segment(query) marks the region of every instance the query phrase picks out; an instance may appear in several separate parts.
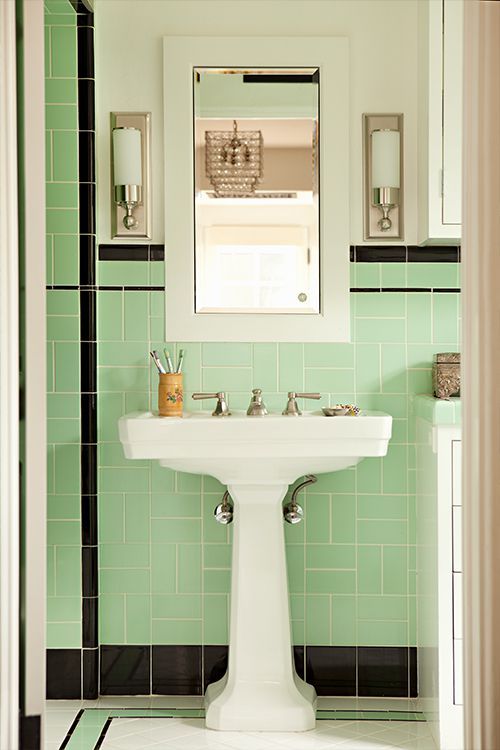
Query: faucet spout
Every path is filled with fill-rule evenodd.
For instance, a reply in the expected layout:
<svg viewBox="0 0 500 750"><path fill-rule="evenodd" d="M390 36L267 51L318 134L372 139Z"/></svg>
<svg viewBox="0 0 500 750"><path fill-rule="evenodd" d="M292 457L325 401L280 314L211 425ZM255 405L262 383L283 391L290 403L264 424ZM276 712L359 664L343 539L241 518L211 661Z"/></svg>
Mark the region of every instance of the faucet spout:
<svg viewBox="0 0 500 750"><path fill-rule="evenodd" d="M247 416L263 416L269 413L263 401L262 396L262 390L258 388L252 390L252 396L247 412Z"/></svg>

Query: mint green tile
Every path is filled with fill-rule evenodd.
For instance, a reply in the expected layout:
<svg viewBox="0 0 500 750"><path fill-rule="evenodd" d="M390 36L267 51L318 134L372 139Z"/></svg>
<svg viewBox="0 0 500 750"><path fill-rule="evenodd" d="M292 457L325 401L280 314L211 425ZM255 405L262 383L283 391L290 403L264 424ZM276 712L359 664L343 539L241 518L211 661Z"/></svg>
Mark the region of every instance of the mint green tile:
<svg viewBox="0 0 500 750"><path fill-rule="evenodd" d="M354 366L354 345L349 343L307 343L304 345L305 365L307 367L351 368Z"/></svg>
<svg viewBox="0 0 500 750"><path fill-rule="evenodd" d="M394 544L399 545L407 543L407 522L404 520L395 520L391 519L377 520L378 519L366 520L362 519L357 521L358 540L358 544Z"/></svg>
<svg viewBox="0 0 500 750"><path fill-rule="evenodd" d="M454 263L409 263L407 268L408 282L409 287L453 288L458 286L458 274L457 272L458 264Z"/></svg>
<svg viewBox="0 0 500 750"><path fill-rule="evenodd" d="M65 418L51 418L47 420L47 439L49 443L80 443L80 423L79 419Z"/></svg>
<svg viewBox="0 0 500 750"><path fill-rule="evenodd" d="M153 594L172 593L176 591L176 577L177 573L176 554L176 544L153 544L151 547L151 590Z"/></svg>
<svg viewBox="0 0 500 750"><path fill-rule="evenodd" d="M382 594L382 548L379 546L370 546L358 545L357 550L357 590L358 594Z"/></svg>
<svg viewBox="0 0 500 750"><path fill-rule="evenodd" d="M47 578L46 583L46 592L47 596L55 596L56 591L55 590L55 548L47 547L46 554L46 574Z"/></svg>
<svg viewBox="0 0 500 750"><path fill-rule="evenodd" d="M143 594L149 592L150 588L150 573L149 569L136 569L132 568L114 569L101 569L99 577L99 592L106 594Z"/></svg>
<svg viewBox="0 0 500 750"><path fill-rule="evenodd" d="M82 643L81 630L81 622L76 622L72 623L68 622L60 623L48 622L46 628L46 648L81 648Z"/></svg>
<svg viewBox="0 0 500 750"><path fill-rule="evenodd" d="M356 504L354 496L337 494L332 496L331 505L331 538L333 543L339 543L354 544L356 537Z"/></svg>
<svg viewBox="0 0 500 750"><path fill-rule="evenodd" d="M78 596L47 596L47 620L50 622L79 622L81 619L81 598Z"/></svg>
<svg viewBox="0 0 500 750"><path fill-rule="evenodd" d="M441 294L437 293L433 295L433 339L434 343L449 342L458 342L459 294L447 293Z"/></svg>
<svg viewBox="0 0 500 750"><path fill-rule="evenodd" d="M134 411L147 411L153 409L153 403L149 393L147 392L140 392L128 391L124 393L125 414ZM153 465L151 461L149 465Z"/></svg>
<svg viewBox="0 0 500 750"><path fill-rule="evenodd" d="M381 344L381 363L382 391L386 393L407 393L406 362L406 344Z"/></svg>
<svg viewBox="0 0 500 750"><path fill-rule="evenodd" d="M81 548L79 544L74 546L58 546L55 550L55 594L58 596L79 596L81 591Z"/></svg>
<svg viewBox="0 0 500 750"><path fill-rule="evenodd" d="M156 348L163 349L163 343L165 340L165 319L157 317L150 317L149 322L150 340L152 343L152 348Z"/></svg>
<svg viewBox="0 0 500 750"><path fill-rule="evenodd" d="M202 637L202 620L152 620L152 645L159 644L163 645L168 644L197 645L201 643Z"/></svg>
<svg viewBox="0 0 500 750"><path fill-rule="evenodd" d="M332 612L331 616L332 628L331 644L335 646L352 646L355 641L356 627L356 605L357 597L346 595L333 595L331 598L331 604Z"/></svg>
<svg viewBox="0 0 500 750"><path fill-rule="evenodd" d="M316 392L331 393L335 396L343 392L354 391L354 369L337 369L323 368L319 369L305 368L305 386L306 392ZM315 402L306 402L310 404Z"/></svg>
<svg viewBox="0 0 500 750"><path fill-rule="evenodd" d="M407 519L407 497L404 495L379 495L358 495L358 518L371 519Z"/></svg>
<svg viewBox="0 0 500 750"><path fill-rule="evenodd" d="M289 343L282 343L278 345L278 365L279 369L278 386L280 391L302 391L304 387L304 348L303 344Z"/></svg>
<svg viewBox="0 0 500 750"><path fill-rule="evenodd" d="M148 286L149 282L149 263L145 261L98 261L98 280L100 285L119 286L125 286L129 285L140 286Z"/></svg>
<svg viewBox="0 0 500 750"><path fill-rule="evenodd" d="M182 472L176 472L176 490L180 493L201 493L201 476L194 474Z"/></svg>
<svg viewBox="0 0 500 750"><path fill-rule="evenodd" d="M108 568L149 568L150 562L150 550L149 545L137 543L114 543L112 544L104 543L100 545L99 554L99 564L101 569Z"/></svg>
<svg viewBox="0 0 500 750"><path fill-rule="evenodd" d="M47 515L48 519L80 519L80 495L47 495Z"/></svg>
<svg viewBox="0 0 500 750"><path fill-rule="evenodd" d="M408 640L409 646L417 647L417 601L415 596L408 596L408 610L409 614L408 631Z"/></svg>
<svg viewBox="0 0 500 750"><path fill-rule="evenodd" d="M381 389L380 366L380 345L377 343L358 343L355 348L356 354L355 377L355 387L357 393L368 393L379 392Z"/></svg>
<svg viewBox="0 0 500 750"><path fill-rule="evenodd" d="M150 532L150 498L149 494L139 494L127 493L125 496L125 540L127 543L140 542L149 542Z"/></svg>
<svg viewBox="0 0 500 750"><path fill-rule="evenodd" d="M125 596L122 594L106 594L99 590L99 620L100 642L105 645L110 644L117 645L125 643Z"/></svg>
<svg viewBox="0 0 500 750"><path fill-rule="evenodd" d="M407 547L388 546L383 548L383 590L384 594L397 594L406 595L408 591L408 551Z"/></svg>
<svg viewBox="0 0 500 750"><path fill-rule="evenodd" d="M151 474L151 491L154 493L173 492L175 484L175 472L165 467L163 467L156 461L152 461L150 466Z"/></svg>
<svg viewBox="0 0 500 750"><path fill-rule="evenodd" d="M149 491L149 470L146 468L136 468L132 466L131 468L117 467L119 468L101 468L99 471L99 483L100 491L105 492L136 492L141 493Z"/></svg>
<svg viewBox="0 0 500 750"><path fill-rule="evenodd" d="M355 263L356 273L356 281L355 286L361 288L368 288L373 287L378 289L381 285L381 264L377 263Z"/></svg>
<svg viewBox="0 0 500 750"><path fill-rule="evenodd" d="M276 391L278 388L278 345L273 343L258 343L252 345L253 376L255 384L264 391L264 401L266 398L266 394L271 391Z"/></svg>
<svg viewBox="0 0 500 750"><path fill-rule="evenodd" d="M186 391L194 391L201 390L202 385L201 378L201 350L202 344L190 342L178 342L176 355L178 356L181 348L184 348L184 362L183 366L184 380L184 386ZM191 403L187 406L188 410L193 410L193 405L197 402L191 401Z"/></svg>
<svg viewBox="0 0 500 750"><path fill-rule="evenodd" d="M406 288L407 284L407 263L381 263L381 284L382 288Z"/></svg>
<svg viewBox="0 0 500 750"><path fill-rule="evenodd" d="M227 391L241 391L245 392L245 400L247 393L249 399L253 385L252 370L248 367L233 367L229 368L223 366L219 367L202 368L202 388L208 392ZM212 400L207 400L204 405L203 409L213 409Z"/></svg>
<svg viewBox="0 0 500 750"><path fill-rule="evenodd" d="M47 316L47 339L50 341L79 341L80 331L80 321L78 316Z"/></svg>
<svg viewBox="0 0 500 750"><path fill-rule="evenodd" d="M76 15L73 7L68 0L44 0L45 9L46 11L45 22L50 25L54 25L54 14L62 14L60 21L62 23L64 18L64 24L76 24Z"/></svg>
<svg viewBox="0 0 500 750"><path fill-rule="evenodd" d="M151 642L151 597L147 594L127 594L125 598L125 616L126 638L127 644L138 644L140 645Z"/></svg>
<svg viewBox="0 0 500 750"><path fill-rule="evenodd" d="M330 500L330 495L325 495L315 494L307 498L306 505L306 538L308 543L322 543L330 541L330 521L331 517ZM301 505L300 495L298 501Z"/></svg>
<svg viewBox="0 0 500 750"><path fill-rule="evenodd" d="M177 590L181 593L200 593L202 589L201 573L202 567L202 554L201 545L197 544L179 544L177 548L177 563L178 567L177 578Z"/></svg>
<svg viewBox="0 0 500 750"><path fill-rule="evenodd" d="M72 130L76 131L78 126L77 104L54 104L46 103L45 108L45 124L50 140L50 152L46 150L46 158L51 160L46 163L50 170L48 179L52 179L52 143L50 130Z"/></svg>
<svg viewBox="0 0 500 750"><path fill-rule="evenodd" d="M303 620L305 616L305 595L290 595L290 604L291 618L297 620Z"/></svg>
<svg viewBox="0 0 500 750"><path fill-rule="evenodd" d="M47 493L52 495L55 491L55 449L54 445L47 444Z"/></svg>
<svg viewBox="0 0 500 750"><path fill-rule="evenodd" d="M397 292L380 293L375 292L373 293L359 293L354 295L355 301L355 311L356 317L365 317L390 318L395 317L402 318L406 316L406 306L405 293Z"/></svg>
<svg viewBox="0 0 500 750"><path fill-rule="evenodd" d="M203 612L204 644L215 645L224 645L228 643L229 639L229 630L228 626L229 622L228 609L228 596L224 594L208 594L203 597Z"/></svg>
<svg viewBox="0 0 500 750"><path fill-rule="evenodd" d="M407 418L408 414L408 399L406 394L359 394L358 399L358 405L364 409L381 411L386 412L395 418Z"/></svg>
<svg viewBox="0 0 500 750"><path fill-rule="evenodd" d="M78 237L69 235L54 235L54 242L53 258L54 268L54 283L64 285L77 285L79 282L79 258Z"/></svg>
<svg viewBox="0 0 500 750"><path fill-rule="evenodd" d="M98 432L100 441L119 441L118 430L118 420L125 412L123 393L105 393L100 390L98 402Z"/></svg>
<svg viewBox="0 0 500 750"><path fill-rule="evenodd" d="M99 496L98 510L99 514L99 542L104 543L123 542L125 538L124 535L124 496L121 494L107 494L101 492Z"/></svg>
<svg viewBox="0 0 500 750"><path fill-rule="evenodd" d="M156 261L151 263L150 264L150 284L153 286L165 286L165 263L160 261Z"/></svg>
<svg viewBox="0 0 500 750"><path fill-rule="evenodd" d="M299 621L291 620L292 636L292 645L302 645L305 641L305 630L303 621Z"/></svg>
<svg viewBox="0 0 500 750"><path fill-rule="evenodd" d="M368 596L360 596L358 600L358 616L359 620L380 620L389 621L400 620L402 621L407 619L407 596Z"/></svg>
<svg viewBox="0 0 500 750"><path fill-rule="evenodd" d="M201 521L197 519L186 518L182 519L158 519L154 518L151 523L152 542L157 543L167 543L171 542L178 543L186 542L197 543L201 542Z"/></svg>
<svg viewBox="0 0 500 750"><path fill-rule="evenodd" d="M143 468L149 466L149 461L145 459L131 461L125 457L123 447L121 443L107 443L101 442L98 447L98 451L99 465L102 467L114 467L135 468L139 467Z"/></svg>
<svg viewBox="0 0 500 750"><path fill-rule="evenodd" d="M365 458L356 466L357 490L360 493L366 493L373 494L382 492L382 462L380 458Z"/></svg>
<svg viewBox="0 0 500 750"><path fill-rule="evenodd" d="M308 595L306 599L305 636L307 645L330 645L330 636L331 598L327 595Z"/></svg>
<svg viewBox="0 0 500 750"><path fill-rule="evenodd" d="M407 448L405 445L393 445L389 444L387 455L382 460L383 492L389 494L402 494L408 492L408 471Z"/></svg>
<svg viewBox="0 0 500 750"><path fill-rule="evenodd" d="M165 306L165 297L164 292L156 291L152 291L150 294L150 316L162 317L164 316ZM194 346L199 346L195 344L191 344Z"/></svg>
<svg viewBox="0 0 500 750"><path fill-rule="evenodd" d="M416 541L417 522L416 499L417 501L416 495L412 493L408 498L408 525L409 529L408 538L408 544L415 545L417 540Z"/></svg>
<svg viewBox="0 0 500 750"><path fill-rule="evenodd" d="M55 476L54 485L55 493L62 494L75 494L80 491L80 446L72 444L56 444L54 452L54 462Z"/></svg>
<svg viewBox="0 0 500 750"><path fill-rule="evenodd" d="M377 341L381 343L402 343L406 341L406 320L403 318L374 318L356 318L355 325L355 337L357 342L370 342Z"/></svg>
<svg viewBox="0 0 500 750"><path fill-rule="evenodd" d="M305 576L305 565L304 544L286 544L286 555L289 589L290 593L300 594L304 592Z"/></svg>
<svg viewBox="0 0 500 750"><path fill-rule="evenodd" d="M227 541L227 535L228 531L226 526L216 523L213 512L215 507L221 501L222 493L205 494L203 498L203 541L208 542L223 543Z"/></svg>
<svg viewBox="0 0 500 750"><path fill-rule="evenodd" d="M144 292L134 291L134 292L124 292L124 336L126 341L141 341L144 346L144 341L148 339L149 307L149 292Z"/></svg>
<svg viewBox="0 0 500 750"><path fill-rule="evenodd" d="M345 493L355 492L355 472L350 468L345 470L322 474L318 475L316 484L312 485L308 490L307 495L312 494L328 492Z"/></svg>
<svg viewBox="0 0 500 750"><path fill-rule="evenodd" d="M73 27L56 27L51 28L51 73L52 77L71 77L75 78L77 74L76 37L76 29Z"/></svg>
<svg viewBox="0 0 500 750"><path fill-rule="evenodd" d="M356 566L356 550L354 545L328 544L308 544L306 547L306 567L310 569L354 569Z"/></svg>
<svg viewBox="0 0 500 750"><path fill-rule="evenodd" d="M98 352L98 364L104 366L147 366L149 369L150 357L147 342L106 342L99 343Z"/></svg>
<svg viewBox="0 0 500 750"><path fill-rule="evenodd" d="M412 369L408 369L408 392L418 394L428 394L432 393L432 369L426 369L418 370Z"/></svg>
<svg viewBox="0 0 500 750"><path fill-rule="evenodd" d="M58 183L54 182L46 184L46 206L49 208L78 208L78 187L77 183Z"/></svg>
<svg viewBox="0 0 500 750"><path fill-rule="evenodd" d="M99 391L106 391L119 392L135 390L136 391L149 392L150 382L150 371L149 366L98 366L98 377Z"/></svg>
<svg viewBox="0 0 500 750"><path fill-rule="evenodd" d="M202 346L202 366L214 366L218 367L227 366L252 366L252 345L247 343L231 343L204 343Z"/></svg>
<svg viewBox="0 0 500 750"><path fill-rule="evenodd" d="M46 309L47 315L79 315L79 295L77 291L63 290L49 290L46 294Z"/></svg>
<svg viewBox="0 0 500 750"><path fill-rule="evenodd" d="M80 543L81 539L81 529L79 520L48 520L47 525L47 544L52 545L76 545Z"/></svg>
<svg viewBox="0 0 500 750"><path fill-rule="evenodd" d="M232 550L230 545L226 544L219 545L215 544L206 544L204 547L204 568L231 568L231 556Z"/></svg>
<svg viewBox="0 0 500 750"><path fill-rule="evenodd" d="M46 269L45 273L46 277L46 284L50 286L53 282L53 235L46 235Z"/></svg>
<svg viewBox="0 0 500 750"><path fill-rule="evenodd" d="M323 593L337 593L342 594L355 593L356 585L356 573L353 571L340 571L306 570L306 590L308 594Z"/></svg>
<svg viewBox="0 0 500 750"><path fill-rule="evenodd" d="M76 234L78 231L78 211L75 209L54 209L48 208L46 211L46 229L48 233L57 234Z"/></svg>
<svg viewBox="0 0 500 750"><path fill-rule="evenodd" d="M202 616L202 598L201 594L165 594L161 595L152 595L152 617L155 619L200 619Z"/></svg>
<svg viewBox="0 0 500 750"><path fill-rule="evenodd" d="M205 569L203 572L204 593L222 593L227 594L230 592L231 580L231 571L223 569Z"/></svg>
<svg viewBox="0 0 500 750"><path fill-rule="evenodd" d="M407 339L408 343L430 343L432 340L432 295L429 293L409 293L407 296Z"/></svg>
<svg viewBox="0 0 500 750"><path fill-rule="evenodd" d="M77 80L74 78L54 78L45 80L45 102L52 104L75 104L77 101Z"/></svg>
<svg viewBox="0 0 500 750"><path fill-rule="evenodd" d="M53 145L53 180L66 182L64 181L76 182L78 179L78 148L77 133L73 131L53 131L52 141ZM60 233L64 233L69 230L58 229ZM47 214L51 213L48 210ZM53 231L49 229L46 231Z"/></svg>
<svg viewBox="0 0 500 750"><path fill-rule="evenodd" d="M52 132L47 130L46 129L45 136L45 176L46 182L52 180L52 163L53 159L52 136Z"/></svg>
<svg viewBox="0 0 500 750"><path fill-rule="evenodd" d="M123 340L123 293L120 291L99 291L97 294L97 329L99 342L106 341L113 341L115 342Z"/></svg>

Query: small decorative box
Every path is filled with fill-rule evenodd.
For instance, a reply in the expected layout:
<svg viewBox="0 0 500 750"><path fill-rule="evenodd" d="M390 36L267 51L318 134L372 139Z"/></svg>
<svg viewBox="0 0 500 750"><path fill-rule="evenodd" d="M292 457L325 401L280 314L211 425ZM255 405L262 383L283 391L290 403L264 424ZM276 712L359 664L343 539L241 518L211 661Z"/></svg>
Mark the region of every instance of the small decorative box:
<svg viewBox="0 0 500 750"><path fill-rule="evenodd" d="M433 372L433 388L434 396L440 399L448 399L452 396L460 396L460 353L438 353L434 355Z"/></svg>

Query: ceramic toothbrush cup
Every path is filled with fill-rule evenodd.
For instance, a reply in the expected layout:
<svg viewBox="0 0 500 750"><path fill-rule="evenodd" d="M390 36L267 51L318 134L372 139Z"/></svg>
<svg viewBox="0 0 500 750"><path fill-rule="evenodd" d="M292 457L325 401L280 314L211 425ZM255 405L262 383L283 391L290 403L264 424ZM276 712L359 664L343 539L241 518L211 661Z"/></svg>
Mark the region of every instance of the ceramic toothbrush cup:
<svg viewBox="0 0 500 750"><path fill-rule="evenodd" d="M183 410L183 377L182 373L168 373L164 374L159 374L158 404L159 415L163 417L177 417L182 416Z"/></svg>

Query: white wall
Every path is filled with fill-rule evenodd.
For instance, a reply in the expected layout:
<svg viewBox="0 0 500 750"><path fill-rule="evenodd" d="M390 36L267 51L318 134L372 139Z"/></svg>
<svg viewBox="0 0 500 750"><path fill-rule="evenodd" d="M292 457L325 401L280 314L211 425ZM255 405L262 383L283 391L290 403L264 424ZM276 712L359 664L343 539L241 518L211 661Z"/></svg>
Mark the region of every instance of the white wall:
<svg viewBox="0 0 500 750"><path fill-rule="evenodd" d="M365 112L403 112L405 117L405 243L415 244L417 240L416 142L417 110L417 0L96 0L96 79L98 182L98 242L110 241L109 112L114 111L152 111L153 217L153 241L160 243L164 241L163 180L163 136L162 37L166 35L269 36L347 36L350 41L351 100L350 107L351 133L351 243L362 244L362 164L361 115Z"/></svg>

